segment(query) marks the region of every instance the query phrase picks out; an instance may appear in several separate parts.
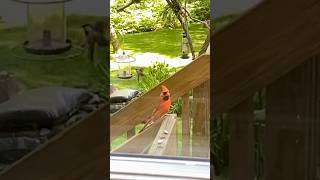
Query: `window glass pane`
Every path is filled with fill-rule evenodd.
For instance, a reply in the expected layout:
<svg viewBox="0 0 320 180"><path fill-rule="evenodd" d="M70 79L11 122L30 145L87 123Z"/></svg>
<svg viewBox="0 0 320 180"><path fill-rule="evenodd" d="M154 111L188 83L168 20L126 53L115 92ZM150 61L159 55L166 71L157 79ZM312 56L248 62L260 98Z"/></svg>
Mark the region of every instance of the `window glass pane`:
<svg viewBox="0 0 320 180"><path fill-rule="evenodd" d="M210 135L210 54L209 42L210 12L210 0L181 3L176 5L181 8L181 12L186 9L192 17L187 17L182 13L177 15L166 1L159 0L146 3L143 2L127 7L124 1L111 1L111 39L110 43L111 61L111 100L111 153L118 153L139 154L176 157L177 156L200 157L209 159L210 153L209 139ZM179 18L184 24L180 23Z"/></svg>

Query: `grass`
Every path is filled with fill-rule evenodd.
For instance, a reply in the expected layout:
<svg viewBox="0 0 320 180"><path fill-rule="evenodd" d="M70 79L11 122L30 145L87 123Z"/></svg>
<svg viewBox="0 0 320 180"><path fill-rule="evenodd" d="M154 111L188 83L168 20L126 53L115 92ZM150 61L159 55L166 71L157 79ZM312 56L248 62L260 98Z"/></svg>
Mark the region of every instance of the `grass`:
<svg viewBox="0 0 320 180"><path fill-rule="evenodd" d="M12 48L26 40L26 27L14 27L12 28L6 28L0 29L0 71L4 70L7 71L12 72L30 88L54 85L73 86L85 86L94 87L98 84L99 75L89 61L87 57L87 53L85 50L81 55L74 59L64 60L44 61L29 61L12 56ZM80 26L80 22L83 24L88 23L92 23L101 18L102 17L85 16L81 15L72 15L71 20L68 17L68 36L72 41L74 45L79 45L85 42L84 34Z"/></svg>
<svg viewBox="0 0 320 180"><path fill-rule="evenodd" d="M180 50L182 34L181 36L182 31L181 27L176 29L165 29L156 31L131 34L126 34L123 39L124 39L124 44L122 48L128 50L132 51L134 53L143 53L150 52L165 55L171 58L176 57L181 55ZM198 24L191 24L189 30L193 41L193 45L195 49L196 54L200 51L201 47L205 40L207 36L208 30L204 28ZM122 41L122 37L120 35L118 40Z"/></svg>
<svg viewBox="0 0 320 180"><path fill-rule="evenodd" d="M134 77L130 79L119 79L117 76L118 71L111 71L110 74L110 82L118 88L121 89L128 88L135 89L139 88L137 86L137 79ZM134 73L134 68L132 68L132 73Z"/></svg>

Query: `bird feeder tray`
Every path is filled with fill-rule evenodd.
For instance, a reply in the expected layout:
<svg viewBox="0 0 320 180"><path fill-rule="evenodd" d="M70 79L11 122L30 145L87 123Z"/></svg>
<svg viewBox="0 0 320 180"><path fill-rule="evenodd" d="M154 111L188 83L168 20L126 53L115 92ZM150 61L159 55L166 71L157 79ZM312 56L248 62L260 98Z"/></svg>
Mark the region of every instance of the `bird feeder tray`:
<svg viewBox="0 0 320 180"><path fill-rule="evenodd" d="M131 62L133 62L136 60L132 57L127 56L125 59L117 58L116 61L118 65L119 68L118 73L118 78L123 79L127 79L132 78L131 67Z"/></svg>
<svg viewBox="0 0 320 180"><path fill-rule="evenodd" d="M67 51L71 48L71 41L66 38L66 28L65 7L64 3L72 0L12 0L14 1L28 5L27 6L27 17L28 21L27 28L27 40L23 44L25 50L30 53L43 55L58 54Z"/></svg>

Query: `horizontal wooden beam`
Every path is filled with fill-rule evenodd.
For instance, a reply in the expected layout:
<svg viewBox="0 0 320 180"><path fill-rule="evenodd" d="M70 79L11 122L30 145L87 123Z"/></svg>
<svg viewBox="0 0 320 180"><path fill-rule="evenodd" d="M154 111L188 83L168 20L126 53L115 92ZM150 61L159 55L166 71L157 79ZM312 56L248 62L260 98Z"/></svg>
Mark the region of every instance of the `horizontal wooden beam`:
<svg viewBox="0 0 320 180"><path fill-rule="evenodd" d="M149 91L145 94L134 101L130 103L125 107L114 114L111 117L110 123L111 131L110 135L111 141L131 129L135 126L143 121L147 116L151 114L152 110L156 107L159 102L160 87L160 83L159 85ZM173 100L180 97L186 93L190 90L198 86L210 78L210 55L202 55L188 65L166 80L161 83L167 86L172 96Z"/></svg>
<svg viewBox="0 0 320 180"><path fill-rule="evenodd" d="M159 129L155 138L148 152L148 154L153 155L169 155L176 156L177 154L177 139L176 118L176 114L169 114L171 115L166 115L163 121L162 122L160 129Z"/></svg>
<svg viewBox="0 0 320 180"><path fill-rule="evenodd" d="M246 99L256 91L263 88L301 64L320 51L320 25L319 21L320 17L320 2L316 0L300 1L302 0L265 0L259 5L241 17L230 25L212 36L214 58L212 62L212 80L213 84L212 88L213 102L212 107L215 113L225 112Z"/></svg>
<svg viewBox="0 0 320 180"><path fill-rule="evenodd" d="M158 121L157 121L140 133L130 138L123 144L111 151L111 153L128 153L143 154L146 150L146 149L154 140L159 129L161 125L163 118Z"/></svg>
<svg viewBox="0 0 320 180"><path fill-rule="evenodd" d="M62 132L37 149L16 162L10 167L0 174L0 180L24 180L28 179L33 180L62 180L97 179L106 179L108 176L107 170L108 168L108 164L107 160L108 152L107 136L108 132L106 121L108 115L107 106L105 106L94 112L84 119L67 128Z"/></svg>

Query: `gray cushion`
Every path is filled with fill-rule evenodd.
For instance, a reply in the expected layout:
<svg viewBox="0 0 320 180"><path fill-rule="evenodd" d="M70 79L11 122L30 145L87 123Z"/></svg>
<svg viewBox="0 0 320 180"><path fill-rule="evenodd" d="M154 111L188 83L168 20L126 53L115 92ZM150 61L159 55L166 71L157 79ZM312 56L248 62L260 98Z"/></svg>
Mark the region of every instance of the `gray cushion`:
<svg viewBox="0 0 320 180"><path fill-rule="evenodd" d="M136 97L139 93L139 91L132 89L121 89L123 90L119 90L114 92L110 95L110 102L113 103L118 103L130 101L132 98Z"/></svg>
<svg viewBox="0 0 320 180"><path fill-rule="evenodd" d="M58 123L66 121L70 115L69 113L74 111L83 101L87 101L91 97L91 93L84 89L79 89L63 87L45 87L43 88L35 89L26 91L1 104L0 105L0 128L14 128L23 127L21 128L30 127L50 127Z"/></svg>

